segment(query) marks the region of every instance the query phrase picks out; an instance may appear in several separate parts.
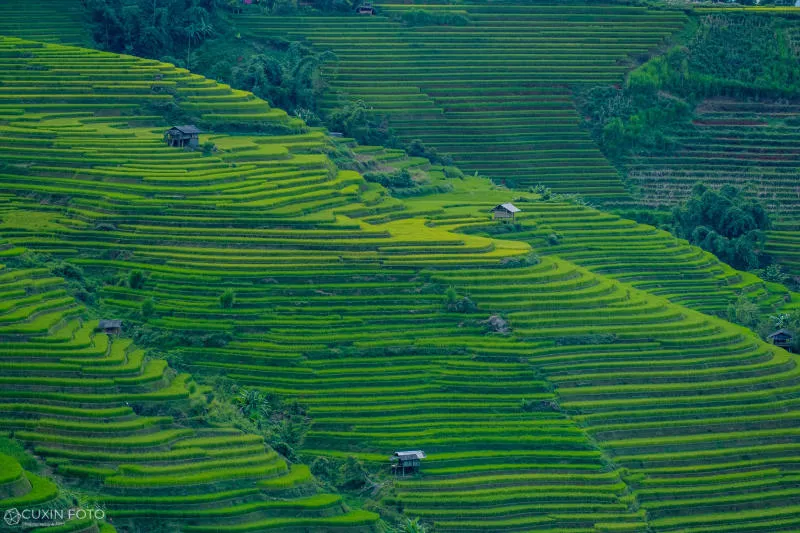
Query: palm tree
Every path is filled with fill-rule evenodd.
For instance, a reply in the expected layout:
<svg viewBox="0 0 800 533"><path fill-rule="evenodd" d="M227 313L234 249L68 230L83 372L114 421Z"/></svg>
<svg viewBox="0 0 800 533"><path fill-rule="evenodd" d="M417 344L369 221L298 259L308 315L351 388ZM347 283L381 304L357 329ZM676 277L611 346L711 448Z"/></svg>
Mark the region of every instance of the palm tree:
<svg viewBox="0 0 800 533"><path fill-rule="evenodd" d="M426 529L423 525L419 523L419 518L412 519L406 519L406 521L403 525L403 530L402 528L401 533L426 533Z"/></svg>
<svg viewBox="0 0 800 533"><path fill-rule="evenodd" d="M191 23L183 29L188 38L186 67L190 70L190 62L191 50L193 41L197 40L198 43L202 42L206 37L214 33L214 29L212 25L206 21L205 15L201 15L197 21Z"/></svg>
<svg viewBox="0 0 800 533"><path fill-rule="evenodd" d="M240 413L251 420L267 419L271 413L270 405L266 396L257 390L250 390L242 389L235 400L235 404L238 405Z"/></svg>

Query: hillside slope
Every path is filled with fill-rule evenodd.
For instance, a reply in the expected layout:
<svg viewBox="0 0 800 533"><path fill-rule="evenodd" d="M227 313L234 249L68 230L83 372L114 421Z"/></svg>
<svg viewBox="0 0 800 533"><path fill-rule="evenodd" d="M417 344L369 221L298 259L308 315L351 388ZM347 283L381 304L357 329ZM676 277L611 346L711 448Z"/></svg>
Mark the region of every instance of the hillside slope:
<svg viewBox="0 0 800 533"><path fill-rule="evenodd" d="M328 111L354 98L363 99L377 114L385 114L403 142L418 138L443 153L452 154L459 167L519 189L542 183L557 192L576 193L604 206L626 205L670 206L685 198L693 184L701 180L713 186L731 182L742 186L768 206L778 221L765 249L794 274L800 273L796 249L798 216L797 159L792 147L797 129L793 115L798 99L782 90L763 91L755 98L711 98L699 104L694 120L666 132L671 149L630 155L616 171L581 128L575 128L581 118L573 106L573 91L592 86L620 85L626 72L641 58L687 24L697 25L700 18L733 11L745 13L755 22L768 15L788 19L776 29L768 47L791 49L797 57L795 12L790 9L732 10L702 7L690 12L629 6L562 3L558 5L412 4L378 3L378 16L267 16L254 9L233 20L241 30L262 39L278 36L307 42L318 50L333 50L339 62L328 67L331 89L321 106ZM749 85L733 77L724 95ZM745 64L740 67L745 73L756 72Z"/></svg>
<svg viewBox="0 0 800 533"><path fill-rule="evenodd" d="M680 146L668 153L647 154L629 159L626 164L630 178L643 192L642 204L654 206L668 206L686 198L693 184L700 181L716 187L729 182L743 187L747 194L759 198L776 219L774 231L769 231L766 250L796 275L800 275L800 187L800 153L796 148L800 133L795 122L800 103L774 102L754 102L726 99L706 100L698 109L694 121L673 131Z"/></svg>
<svg viewBox="0 0 800 533"><path fill-rule="evenodd" d="M91 44L91 38L84 25L84 7L81 2L74 0L50 0L46 2L19 2L15 0L3 2L0 6L0 35L11 35L22 38L43 42L68 44L79 46L87 46Z"/></svg>
<svg viewBox="0 0 800 533"><path fill-rule="evenodd" d="M298 527L336 527L369 532L377 517L367 512L347 512L339 496L317 493L309 475L298 476L275 451L266 449L261 436L245 434L231 427L212 427L172 417L178 406L198 414L207 402L204 388L196 385L187 374L175 374L163 360L150 359L128 339L118 339L96 331L98 320L83 321L84 310L66 293L64 280L53 276L44 268L7 268L0 270L0 292L5 296L0 322L0 338L4 344L0 381L3 385L0 428L28 446L62 478L82 482L82 488L103 505L109 518L126 532L134 524L144 529L171 524L172 531L217 531L235 521L237 530L290 529ZM48 481L42 480L33 486L39 497L20 497L13 501L23 508L47 501ZM3 243L3 256L8 261L23 253ZM86 524L68 522L73 531L92 531Z"/></svg>
<svg viewBox="0 0 800 533"><path fill-rule="evenodd" d="M796 471L798 370L796 357L759 341L751 332L669 301L637 277L633 259L628 274L603 263L616 238L646 237L636 251L654 275L661 260L677 278L698 279L695 305L705 305L703 293L734 295L724 276L760 291L760 286L651 228L601 216L597 211L523 194L522 232L499 234L506 226L488 221L487 208L509 199L510 192L479 179L458 180L452 193L400 202L354 172L337 170L324 154L330 140L293 122L297 133L278 136L205 134L218 150L207 155L166 147L160 139L166 125L156 116L121 116L102 92L109 82L130 99L132 113L154 96L142 89L165 80L190 95L195 85L258 108L261 119L286 125L287 117L252 98L162 63L3 37L3 77L46 96L5 105L0 112L2 220L3 255L35 262L37 252L79 267L102 282L99 309L169 335L222 333L222 344L180 347L182 364L196 375L221 372L241 385L300 400L313 420L303 449L313 471L323 471L327 462L353 454L386 476L386 456L397 448L423 448L430 454L419 477L395 480L379 495L386 506L433 522L438 531L564 531L791 530L798 525ZM24 330L19 355L26 361L49 340L107 362L115 372L132 367L133 377L102 375L102 391L52 391L88 400L96 392L124 400L125 387L159 385L182 397L193 395L188 377L172 379L158 360L132 366L125 339L113 340L110 351L86 345L89 328L48 330L78 309L53 280L54 289L31 295L16 287L6 327ZM191 465L134 465L126 456L77 453L71 446L95 449L92 441L64 434L63 424L28 418L12 423L35 426L15 432L43 457L65 457L63 473L102 478L101 495L120 505L120 519L142 514L134 504L156 504L141 488L192 485ZM120 447L154 439L174 444L161 452L186 453L180 439L202 438L202 431L148 414L121 428ZM64 378L81 364L74 353L66 361L55 355L32 377L4 373L7 383L87 388L89 377ZM243 504L228 512L228 501L206 512L243 514L242 531L288 526L269 504ZM324 527L373 522L375 515L356 511L325 518ZM321 504L318 496L312 502L288 500L294 525L310 527L298 507ZM580 253L582 237L609 242L593 257ZM282 469L283 462L254 442L265 468ZM542 246L555 226L565 233L562 248ZM56 83L83 89L84 97L57 96ZM202 493L214 501L227 498L233 486ZM207 531L222 526L182 523L185 531ZM123 283L135 269L143 272L142 284ZM104 487L133 489L122 501ZM127 65L126 76L113 78L114 61ZM231 306L220 305L225 290L236 293ZM220 109L207 100L201 108L211 115ZM227 469L202 475L238 476ZM155 303L151 316L143 313L146 301ZM668 295L677 300L678 283Z"/></svg>
<svg viewBox="0 0 800 533"><path fill-rule="evenodd" d="M800 108L800 51L796 40L799 12L793 8L728 8L717 4L713 7L696 7L691 18L694 29L680 44L631 73L629 83L623 90L601 89L607 100L600 104L589 94L583 108L594 135L637 191L640 203L649 207L669 207L687 198L694 183L703 182L714 189L728 183L742 188L746 196L757 198L771 212L775 228L768 235L766 251L796 275L800 274L797 255L798 225L800 218L800 160L797 153L798 126L797 113ZM606 136L604 128L622 125L622 137Z"/></svg>
<svg viewBox="0 0 800 533"><path fill-rule="evenodd" d="M0 453L0 509L4 510L4 524L18 530L28 527L28 521L34 515L25 510L41 507L52 509L63 509L58 504L65 501L59 493L58 487L48 479L24 469L16 457ZM110 524L90 518L75 518L67 520L64 524L40 527L38 531L48 532L77 533L113 533L117 531ZM96 513L96 508L90 507L83 510L92 513ZM103 512L101 508L100 517Z"/></svg>
<svg viewBox="0 0 800 533"><path fill-rule="evenodd" d="M363 99L375 112L388 115L390 125L405 142L417 138L444 153L452 155L457 164L470 173L477 172L498 182L522 188L542 183L559 192L577 193L600 202L615 203L631 201L618 175L582 129L572 100L571 87L578 85L620 82L633 57L656 47L669 35L681 29L686 20L683 12L616 5L492 5L472 3L453 5L412 5L377 3L379 17L333 16L266 16L253 10L233 20L237 27L257 37L285 36L292 39L304 39L319 50L333 50L339 62L330 68L332 90L322 106L329 108L339 105L340 96ZM432 13L456 15L468 20L464 25L406 25L394 18L415 9L423 9Z"/></svg>
<svg viewBox="0 0 800 533"><path fill-rule="evenodd" d="M511 186L546 183L556 192L576 192L602 204L669 205L683 198L697 179L714 185L729 181L747 185L776 215L775 231L770 232L766 251L797 275L797 192L793 187L792 127L789 106L779 102L708 101L694 123L669 134L678 147L668 153L638 154L620 168L637 192L635 200L627 195L615 170L606 162L583 130L573 128L580 121L572 103L572 89L605 83L618 84L637 59L664 41L664 37L699 19L678 11L608 4L603 6L572 3L555 6L413 5L381 4L378 17L264 16L255 8L232 18L241 29L259 38L281 36L305 40L320 50L335 50L340 60L328 70L333 90L321 102L327 111L352 98L364 98L376 113L387 113L405 141L420 137L443 153L453 153L463 168L477 170ZM56 5L6 3L9 16L0 21L0 33L58 39L47 27L68 27L61 41L70 43L86 39L77 0L62 0ZM243 105L230 105L214 114L216 122L251 118ZM775 35L777 48L793 41L792 25ZM790 9L753 9L748 12L793 16ZM733 12L738 10L697 8L690 15ZM38 21L35 25L19 23L25 19ZM429 20L416 16L422 8ZM776 142L785 148L775 153ZM480 55L472 47L480 42Z"/></svg>

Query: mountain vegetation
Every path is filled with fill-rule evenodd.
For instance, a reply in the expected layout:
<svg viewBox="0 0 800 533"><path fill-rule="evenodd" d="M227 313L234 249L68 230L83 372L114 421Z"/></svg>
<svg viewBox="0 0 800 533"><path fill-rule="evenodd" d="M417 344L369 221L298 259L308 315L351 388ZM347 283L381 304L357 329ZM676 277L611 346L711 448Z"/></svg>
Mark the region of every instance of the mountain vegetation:
<svg viewBox="0 0 800 533"><path fill-rule="evenodd" d="M675 232L692 243L713 253L727 263L737 268L748 270L762 266L763 261L758 255L764 240L764 231L770 229L770 222L767 213L759 203L744 198L739 190L729 185L723 186L719 193L700 184L693 189L691 198L684 204L674 210Z"/></svg>
<svg viewBox="0 0 800 533"><path fill-rule="evenodd" d="M697 182L716 189L728 184L738 187L747 197L759 200L772 215L775 223L757 248L767 251L757 262L752 254L747 261L709 242L705 249L718 249L722 259L740 268L756 268L771 256L796 276L800 273L792 246L797 243L798 191L795 176L800 162L791 147L797 132L793 113L800 94L796 18L792 11L769 11L768 7L752 15L735 10L702 8L686 38L631 72L623 87L599 86L583 90L578 99L588 129L603 151L627 177L649 207L638 214L652 221L670 218L652 214L655 208L666 212L671 205L687 200ZM785 281L796 288L799 278L788 277ZM678 235L691 238L684 230Z"/></svg>
<svg viewBox="0 0 800 533"><path fill-rule="evenodd" d="M620 3L377 5L377 16L357 16L345 1L303 7L280 2L252 5L176 0L37 4L15 0L0 5L0 479L0 510L77 506L103 509L102 516L47 526L44 530L100 533L313 531L343 533L790 531L799 528L797 459L800 380L796 355L767 341L779 329L800 338L800 301L780 263L769 263L769 241L786 228L786 214L736 182L710 179L671 201L670 209L649 209L640 190L627 189L620 173L636 155L621 145L610 161L602 152L617 134L655 152L682 146L673 130L651 131L650 123L691 124L723 103L631 81L676 45L693 42L709 15L742 20L747 35L792 35L782 8L688 8ZM791 87L777 50L774 68L752 67L747 91ZM766 137L782 139L793 102L768 99ZM168 146L164 131L183 122L201 126L196 148ZM388 457L401 450L425 450L420 470L396 473ZM742 68L718 73L709 87L739 90ZM494 219L493 207L514 202L514 220ZM741 34L717 28L705 39L712 44ZM103 24L129 32L101 42ZM409 149L360 142L373 142L394 136ZM714 68L714 61L699 58L690 72ZM195 68L218 72L220 80L193 73ZM790 239L781 257L798 252Z"/></svg>

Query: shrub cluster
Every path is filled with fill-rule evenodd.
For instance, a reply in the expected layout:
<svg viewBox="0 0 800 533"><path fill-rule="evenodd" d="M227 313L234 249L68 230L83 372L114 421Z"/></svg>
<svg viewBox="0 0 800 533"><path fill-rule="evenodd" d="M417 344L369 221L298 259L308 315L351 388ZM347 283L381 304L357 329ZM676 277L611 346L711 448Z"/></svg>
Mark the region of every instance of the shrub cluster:
<svg viewBox="0 0 800 533"><path fill-rule="evenodd" d="M710 189L701 183L693 188L691 197L673 210L673 231L679 236L712 253L735 268L748 270L764 266L769 263L769 259L760 252L765 239L764 232L770 228L770 221L766 211L757 201L744 198L739 189L730 185L723 186L719 192Z"/></svg>

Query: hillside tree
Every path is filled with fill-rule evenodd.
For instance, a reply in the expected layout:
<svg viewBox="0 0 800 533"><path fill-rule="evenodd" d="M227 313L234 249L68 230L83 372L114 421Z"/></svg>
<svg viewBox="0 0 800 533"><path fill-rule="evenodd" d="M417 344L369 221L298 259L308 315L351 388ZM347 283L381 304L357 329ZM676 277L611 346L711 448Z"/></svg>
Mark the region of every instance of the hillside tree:
<svg viewBox="0 0 800 533"><path fill-rule="evenodd" d="M764 207L755 200L745 198L739 189L730 185L724 185L718 192L701 183L693 187L691 197L673 209L673 233L712 253L735 268L746 270L756 269L767 265L771 261L762 251L765 238L764 232L770 228L770 220Z"/></svg>

